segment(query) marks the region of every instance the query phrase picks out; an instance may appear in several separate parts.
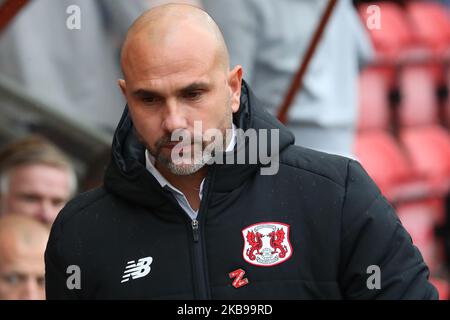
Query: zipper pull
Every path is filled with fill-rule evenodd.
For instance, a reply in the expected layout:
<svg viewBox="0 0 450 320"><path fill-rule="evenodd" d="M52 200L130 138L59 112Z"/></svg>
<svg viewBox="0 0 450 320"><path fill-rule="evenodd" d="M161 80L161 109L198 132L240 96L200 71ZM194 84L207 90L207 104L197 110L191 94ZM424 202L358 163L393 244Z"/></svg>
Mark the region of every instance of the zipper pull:
<svg viewBox="0 0 450 320"><path fill-rule="evenodd" d="M198 220L194 219L193 221L192 219L191 226L192 226L194 242L198 242L199 240L199 225Z"/></svg>

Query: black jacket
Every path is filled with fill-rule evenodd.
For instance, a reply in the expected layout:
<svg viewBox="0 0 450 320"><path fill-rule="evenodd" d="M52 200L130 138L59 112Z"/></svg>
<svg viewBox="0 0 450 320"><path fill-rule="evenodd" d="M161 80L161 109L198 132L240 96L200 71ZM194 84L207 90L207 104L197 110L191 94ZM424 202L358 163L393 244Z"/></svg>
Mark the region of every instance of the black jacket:
<svg viewBox="0 0 450 320"><path fill-rule="evenodd" d="M261 164L233 165L209 165L196 227L169 192L162 189L145 167L143 147L137 140L126 108L114 137L111 162L105 174L104 187L80 195L65 206L53 225L45 256L47 299L105 299L128 298L173 299L436 299L437 291L427 280L429 272L419 252L402 226L392 208L360 165L355 161L295 146L293 135L275 119L262 109L244 82L240 110L234 116L234 123L241 129L280 129L280 166L277 175L260 175ZM242 268L249 283L236 289L229 273ZM68 289L67 282L73 282L71 265L79 266L81 273L81 289ZM381 278L380 287L368 288L375 283L373 275L378 266Z"/></svg>

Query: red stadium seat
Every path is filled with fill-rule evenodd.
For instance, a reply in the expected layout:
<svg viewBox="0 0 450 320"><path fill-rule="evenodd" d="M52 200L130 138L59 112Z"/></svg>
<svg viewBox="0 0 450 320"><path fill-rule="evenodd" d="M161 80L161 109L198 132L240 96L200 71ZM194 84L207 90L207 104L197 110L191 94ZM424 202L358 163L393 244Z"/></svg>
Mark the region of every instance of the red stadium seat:
<svg viewBox="0 0 450 320"><path fill-rule="evenodd" d="M389 119L390 121L388 102L388 90L387 83L384 74L373 69L366 69L360 74L359 81L359 97L358 130L372 130L376 129L387 130L389 126Z"/></svg>
<svg viewBox="0 0 450 320"><path fill-rule="evenodd" d="M399 5L389 2L374 2L376 3L363 4L358 7L359 14L365 25L368 20L371 13L367 11L368 7L372 5L377 5L380 9L380 25L380 29L368 29L375 48L378 54L381 59L396 59L401 55L402 51L415 46L415 42L410 29L409 23L403 10Z"/></svg>
<svg viewBox="0 0 450 320"><path fill-rule="evenodd" d="M401 101L399 111L399 118L401 127L400 132L400 139L410 159L416 173L427 180L431 189L437 194L443 194L450 189L450 136L447 130L440 126L438 117L439 113L437 96L433 77L426 66L413 66L404 67L399 76L399 83L401 95Z"/></svg>
<svg viewBox="0 0 450 320"><path fill-rule="evenodd" d="M445 53L450 47L450 14L448 10L445 6L440 4L435 1L408 1L406 8L409 17L413 28L412 29L416 39L422 44L426 46L438 54Z"/></svg>
<svg viewBox="0 0 450 320"><path fill-rule="evenodd" d="M430 192L429 185L417 177L417 175L413 169L394 138L387 132L380 130L361 132L357 133L354 149L355 154L357 158L381 190L388 200L395 202L408 201L412 199L423 198L427 196Z"/></svg>
<svg viewBox="0 0 450 320"><path fill-rule="evenodd" d="M388 81L383 72L377 69L371 68L363 71L360 76L359 81L360 88L359 92L359 112L358 131L354 148L355 155L389 200L393 202L401 201L409 199L421 198L429 193L429 187L424 182L417 178L417 176L408 160L396 141L389 131L390 119L388 100Z"/></svg>
<svg viewBox="0 0 450 320"><path fill-rule="evenodd" d="M401 103L399 109L399 118L401 126L417 126L434 124L438 124L438 103L435 86L436 88L436 85L429 67L422 65L409 65L402 69L399 76L399 86L401 94Z"/></svg>
<svg viewBox="0 0 450 320"><path fill-rule="evenodd" d="M435 201L422 201L400 205L402 206L397 207L397 213L404 227L411 235L414 245L418 247L432 274L434 274L444 266L445 262L444 248L442 242L438 241L435 234L435 226L441 223L442 218L441 209L436 207ZM443 205L443 201L438 201L442 207Z"/></svg>
<svg viewBox="0 0 450 320"><path fill-rule="evenodd" d="M410 158L414 169L418 174L429 182L430 186L435 193L444 195L449 190L450 184L450 138L446 129L436 126L413 127L401 129L401 139Z"/></svg>
<svg viewBox="0 0 450 320"><path fill-rule="evenodd" d="M368 172L375 180L382 190L389 190L393 185L404 182L411 174L409 165L406 159L401 152L393 137L391 137L388 133L381 131L370 131L368 132L363 132L358 134L355 146L355 152L360 162L361 162Z"/></svg>

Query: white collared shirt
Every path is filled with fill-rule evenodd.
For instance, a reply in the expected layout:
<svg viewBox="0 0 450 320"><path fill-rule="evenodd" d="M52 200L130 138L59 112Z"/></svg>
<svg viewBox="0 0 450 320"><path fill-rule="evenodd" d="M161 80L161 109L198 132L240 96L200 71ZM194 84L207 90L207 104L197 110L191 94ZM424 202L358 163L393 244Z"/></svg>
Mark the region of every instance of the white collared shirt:
<svg viewBox="0 0 450 320"><path fill-rule="evenodd" d="M155 159L146 149L145 153L146 163L146 168L155 178L159 183L163 189L169 190L175 198L181 207L189 216L193 220L197 218L198 210L194 210L190 205L185 195L181 191L176 188L156 169L155 164ZM232 137L225 151L225 152L229 152L233 150L236 144L236 127L233 122L232 127ZM202 198L203 186L205 179L203 179L200 185L199 194L200 201Z"/></svg>

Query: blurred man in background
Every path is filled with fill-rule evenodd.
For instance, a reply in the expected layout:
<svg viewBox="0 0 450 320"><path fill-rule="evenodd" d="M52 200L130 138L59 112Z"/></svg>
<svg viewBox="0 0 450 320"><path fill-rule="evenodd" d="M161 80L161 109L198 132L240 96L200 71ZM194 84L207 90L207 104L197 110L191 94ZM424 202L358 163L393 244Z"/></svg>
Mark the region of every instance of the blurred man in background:
<svg viewBox="0 0 450 320"><path fill-rule="evenodd" d="M44 254L45 248L49 233L49 227L29 217L14 215L9 215L0 218L0 300L41 300L45 299L45 277Z"/></svg>
<svg viewBox="0 0 450 320"><path fill-rule="evenodd" d="M30 137L11 144L0 151L0 214L13 213L31 216L47 224L51 224L61 209L75 192L77 187L76 175L70 162L67 158L59 149L42 138L36 137Z"/></svg>

